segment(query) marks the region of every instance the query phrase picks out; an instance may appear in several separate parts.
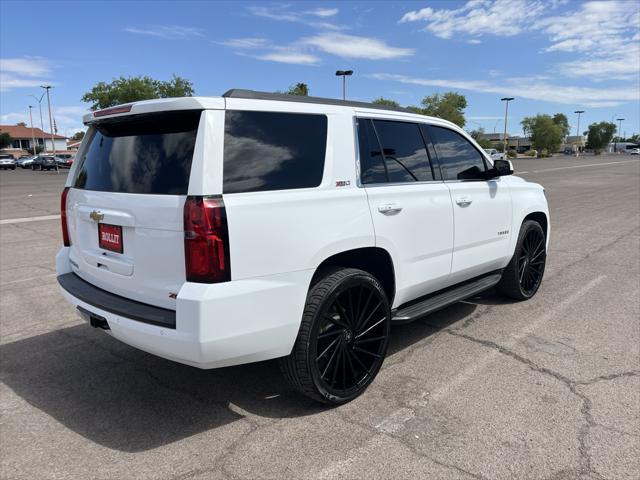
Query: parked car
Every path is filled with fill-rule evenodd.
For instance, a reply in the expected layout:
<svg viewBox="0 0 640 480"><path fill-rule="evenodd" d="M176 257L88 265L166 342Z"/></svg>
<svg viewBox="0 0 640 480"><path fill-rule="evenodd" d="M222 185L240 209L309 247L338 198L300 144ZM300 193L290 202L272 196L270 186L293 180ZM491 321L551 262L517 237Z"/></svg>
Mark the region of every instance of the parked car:
<svg viewBox="0 0 640 480"><path fill-rule="evenodd" d="M90 130L78 154L82 161L68 178L61 198L63 246L56 256L57 278L64 296L91 325L132 346L174 361L205 369L278 358L287 381L309 397L330 404L342 404L360 395L377 375L386 354L392 324L408 322L493 287L512 299L527 300L536 294L544 274L549 233L549 215L543 187L515 176L509 160L492 160L467 133L451 122L379 105L231 89L221 98L182 98L140 102L94 112L83 117Z"/></svg>
<svg viewBox="0 0 640 480"><path fill-rule="evenodd" d="M489 155L492 160L505 160L506 158L505 154L495 149L485 149L485 152Z"/></svg>
<svg viewBox="0 0 640 480"><path fill-rule="evenodd" d="M15 170L16 166L16 164L15 160L13 156L8 154L0 154L0 169L4 170L8 169Z"/></svg>
<svg viewBox="0 0 640 480"><path fill-rule="evenodd" d="M38 157L37 156L29 155L25 155L20 157L19 158L16 162L16 166L19 166L24 169L26 168L30 168L32 164L34 159Z"/></svg>
<svg viewBox="0 0 640 480"><path fill-rule="evenodd" d="M629 152L630 155L640 155L640 148L632 148L634 149L630 149Z"/></svg>
<svg viewBox="0 0 640 480"><path fill-rule="evenodd" d="M57 169L58 167L54 156L50 155L46 155L42 156L39 156L34 159L31 165L32 170L46 170L48 171L52 169Z"/></svg>
<svg viewBox="0 0 640 480"><path fill-rule="evenodd" d="M70 168L72 165L74 160L74 156L72 155L62 154L64 155L60 155L56 156L56 162L59 168Z"/></svg>

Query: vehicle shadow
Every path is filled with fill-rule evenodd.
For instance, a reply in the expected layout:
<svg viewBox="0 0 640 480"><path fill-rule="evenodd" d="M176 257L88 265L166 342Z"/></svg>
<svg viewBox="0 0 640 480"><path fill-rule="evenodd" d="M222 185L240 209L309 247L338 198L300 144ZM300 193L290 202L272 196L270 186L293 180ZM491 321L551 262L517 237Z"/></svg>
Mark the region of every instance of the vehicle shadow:
<svg viewBox="0 0 640 480"><path fill-rule="evenodd" d="M283 418L309 415L322 411L323 407L290 389L282 380L276 360L214 370L201 370L158 358L125 345L99 331L83 324L54 331L0 346L1 380L26 402L49 415L68 428L92 441L109 448L126 452L139 452L159 447L208 430L224 426L243 418L247 412L265 418ZM475 303L461 302L410 324L394 327L389 349L391 356L453 324L464 321L472 316L476 308Z"/></svg>

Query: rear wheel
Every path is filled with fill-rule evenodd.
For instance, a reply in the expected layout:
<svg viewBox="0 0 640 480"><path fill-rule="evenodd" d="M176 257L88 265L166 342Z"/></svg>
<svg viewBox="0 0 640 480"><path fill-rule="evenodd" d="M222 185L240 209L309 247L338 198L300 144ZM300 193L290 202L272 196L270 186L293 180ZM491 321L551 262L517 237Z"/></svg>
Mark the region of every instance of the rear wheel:
<svg viewBox="0 0 640 480"><path fill-rule="evenodd" d="M540 224L534 221L525 221L521 227L514 255L504 272L497 289L502 293L516 300L527 300L535 295L542 281L546 264L546 240L544 232Z"/></svg>
<svg viewBox="0 0 640 480"><path fill-rule="evenodd" d="M374 379L381 367L386 353L390 331L391 314L388 299L379 282L368 273L361 270L347 268L329 272L311 288L308 295L298 336L291 354L280 361L281 368L289 383L306 395L320 402L336 405L348 402L360 395Z"/></svg>

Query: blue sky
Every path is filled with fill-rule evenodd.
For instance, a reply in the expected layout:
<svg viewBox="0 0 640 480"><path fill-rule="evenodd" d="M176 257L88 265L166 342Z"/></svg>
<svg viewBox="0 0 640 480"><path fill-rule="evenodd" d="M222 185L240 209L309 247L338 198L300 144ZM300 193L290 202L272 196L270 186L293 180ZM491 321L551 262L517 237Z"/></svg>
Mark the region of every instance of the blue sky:
<svg viewBox="0 0 640 480"><path fill-rule="evenodd" d="M640 3L636 0L613 0L586 2L560 0L501 0L382 2L205 2L175 1L49 2L3 0L0 4L0 124L28 121L28 104L38 105L28 94L39 95L39 84L52 83L53 110L60 133L69 135L82 128L81 115L88 107L79 100L95 83L123 75L145 75L168 80L174 73L192 80L197 95L213 96L235 87L269 91L282 90L297 82L307 82L313 96L340 97L342 85L334 75L335 69L352 69L356 72L348 81L348 98L367 101L383 95L405 105L418 104L425 95L454 89L468 97L467 128L484 127L486 131L501 131L504 112L500 97L511 95L509 132L520 133L520 119L538 113L566 113L575 132L575 110L582 109L581 130L592 122L623 117L622 131L628 134L640 132Z"/></svg>

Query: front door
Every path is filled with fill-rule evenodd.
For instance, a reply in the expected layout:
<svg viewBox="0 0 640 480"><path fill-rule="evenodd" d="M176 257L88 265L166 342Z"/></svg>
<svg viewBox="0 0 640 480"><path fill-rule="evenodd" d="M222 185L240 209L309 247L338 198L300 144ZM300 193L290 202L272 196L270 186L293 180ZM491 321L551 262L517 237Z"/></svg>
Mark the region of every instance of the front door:
<svg viewBox="0 0 640 480"><path fill-rule="evenodd" d="M510 258L509 243L511 235L519 233L510 231L512 220L512 208L510 191L506 183L498 177L487 181L486 171L490 166L478 149L462 134L449 128L437 126L429 126L429 133L435 148L444 181L450 192L453 207L454 221L454 244L452 262L452 281L457 282L505 267Z"/></svg>

